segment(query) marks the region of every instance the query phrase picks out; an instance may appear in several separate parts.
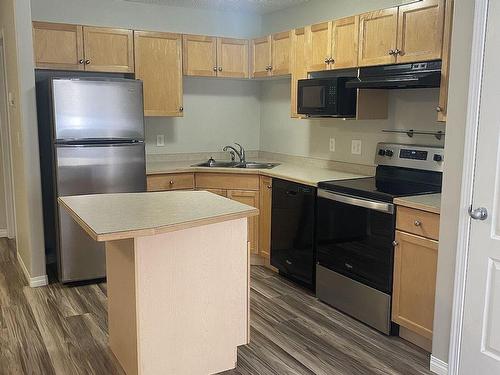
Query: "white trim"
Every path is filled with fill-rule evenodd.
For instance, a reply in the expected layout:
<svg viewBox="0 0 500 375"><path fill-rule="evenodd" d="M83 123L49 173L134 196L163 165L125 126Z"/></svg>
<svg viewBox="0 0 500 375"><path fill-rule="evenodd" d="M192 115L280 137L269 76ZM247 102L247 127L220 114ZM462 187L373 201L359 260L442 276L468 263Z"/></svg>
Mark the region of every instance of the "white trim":
<svg viewBox="0 0 500 375"><path fill-rule="evenodd" d="M8 237L8 230L6 229L0 229L0 238Z"/></svg>
<svg viewBox="0 0 500 375"><path fill-rule="evenodd" d="M34 288L48 285L48 279L47 275L44 275L36 277L31 277L30 273L29 273L25 264L18 251L17 254L17 259L20 266L27 280L30 287Z"/></svg>
<svg viewBox="0 0 500 375"><path fill-rule="evenodd" d="M0 132L2 139L2 157L3 161L5 201L7 225L7 234L8 238L15 238L17 234L14 193L15 192L14 183L14 177L13 173L14 169L12 159L12 144L10 110L8 100L8 94L9 92L7 78L7 66L6 59L4 30L0 28L0 44L3 67L3 72L0 72L4 78L4 93L6 101L5 106L7 123L3 126L0 122Z"/></svg>
<svg viewBox="0 0 500 375"><path fill-rule="evenodd" d="M465 297L465 292L470 234L470 218L466 212L473 202L473 194L477 140L477 135L479 122L480 100L483 71L485 39L488 5L489 0L475 0L475 6L473 35L469 84L469 93L466 124L461 198L460 203L461 211L459 222L455 271L454 292L450 340L448 374L457 375L459 371Z"/></svg>
<svg viewBox="0 0 500 375"><path fill-rule="evenodd" d="M431 355L430 362L430 371L438 375L448 375L448 364L445 362Z"/></svg>

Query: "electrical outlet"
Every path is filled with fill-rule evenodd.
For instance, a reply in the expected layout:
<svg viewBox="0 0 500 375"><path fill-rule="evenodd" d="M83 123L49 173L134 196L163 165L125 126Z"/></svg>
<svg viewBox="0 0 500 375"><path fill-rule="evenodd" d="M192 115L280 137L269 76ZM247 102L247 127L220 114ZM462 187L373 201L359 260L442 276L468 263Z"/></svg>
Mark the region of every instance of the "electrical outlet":
<svg viewBox="0 0 500 375"><path fill-rule="evenodd" d="M335 152L335 138L330 138L329 143L329 148L330 152Z"/></svg>
<svg viewBox="0 0 500 375"><path fill-rule="evenodd" d="M157 147L161 147L165 146L165 136L162 134L158 135L157 136L157 141L156 143Z"/></svg>
<svg viewBox="0 0 500 375"><path fill-rule="evenodd" d="M352 140L351 151L352 154L357 155L361 155L362 151L362 144L361 140Z"/></svg>

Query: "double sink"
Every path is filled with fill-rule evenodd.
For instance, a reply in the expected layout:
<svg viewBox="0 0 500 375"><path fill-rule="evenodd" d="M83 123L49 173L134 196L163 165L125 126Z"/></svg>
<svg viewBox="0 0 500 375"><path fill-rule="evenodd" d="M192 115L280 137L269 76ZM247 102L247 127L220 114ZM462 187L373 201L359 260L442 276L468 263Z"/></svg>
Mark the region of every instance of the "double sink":
<svg viewBox="0 0 500 375"><path fill-rule="evenodd" d="M235 168L258 169L271 169L279 165L279 163L257 162L253 162L249 161L250 162L224 161L217 161L210 159L209 161L193 165L193 167L221 168Z"/></svg>

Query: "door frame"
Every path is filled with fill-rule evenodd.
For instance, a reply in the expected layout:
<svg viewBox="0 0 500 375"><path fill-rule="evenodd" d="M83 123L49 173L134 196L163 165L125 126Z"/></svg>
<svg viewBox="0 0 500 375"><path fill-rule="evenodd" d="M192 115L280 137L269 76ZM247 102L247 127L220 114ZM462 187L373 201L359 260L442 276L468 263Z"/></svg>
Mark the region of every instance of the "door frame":
<svg viewBox="0 0 500 375"><path fill-rule="evenodd" d="M469 85L469 93L467 109L464 150L464 156L462 178L462 188L460 202L460 210L457 245L454 286L448 367L448 375L455 375L459 373L462 336L465 302L465 295L468 259L469 260L471 219L467 213L473 202L473 193L479 123L481 91L482 86L487 19L489 0L475 0L474 20Z"/></svg>
<svg viewBox="0 0 500 375"><path fill-rule="evenodd" d="M3 66L3 70L0 73L3 77L4 85L4 92L0 94L5 95L5 116L7 121L4 125L0 119L0 139L1 143L0 148L3 166L3 178L5 197L7 236L10 239L17 237L17 232L15 212L14 190L15 192L12 159L12 148L11 125L9 106L9 92L7 78L7 70L5 44L4 30L0 28L0 57L2 60L0 66Z"/></svg>

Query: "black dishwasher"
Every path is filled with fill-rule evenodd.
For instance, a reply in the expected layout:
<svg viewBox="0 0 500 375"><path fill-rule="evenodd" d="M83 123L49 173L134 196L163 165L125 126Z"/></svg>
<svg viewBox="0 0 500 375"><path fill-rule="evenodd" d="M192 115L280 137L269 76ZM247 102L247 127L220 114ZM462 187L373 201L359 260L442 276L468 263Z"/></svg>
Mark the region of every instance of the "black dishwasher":
<svg viewBox="0 0 500 375"><path fill-rule="evenodd" d="M271 265L277 268L281 274L309 288L314 290L315 278L315 253L314 249L316 188L273 178L271 238Z"/></svg>

